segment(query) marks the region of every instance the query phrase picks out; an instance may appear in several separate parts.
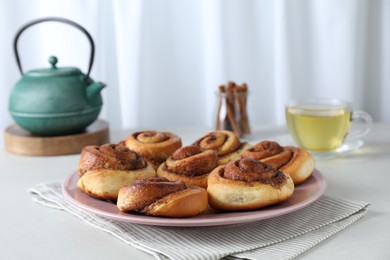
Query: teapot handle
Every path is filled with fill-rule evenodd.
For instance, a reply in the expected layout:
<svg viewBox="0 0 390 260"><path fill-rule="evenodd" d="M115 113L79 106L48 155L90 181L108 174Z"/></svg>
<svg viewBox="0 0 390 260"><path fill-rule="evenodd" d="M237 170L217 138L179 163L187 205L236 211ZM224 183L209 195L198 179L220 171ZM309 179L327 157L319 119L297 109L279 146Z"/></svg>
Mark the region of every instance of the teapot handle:
<svg viewBox="0 0 390 260"><path fill-rule="evenodd" d="M86 75L86 78L88 78L90 74L92 68L94 57L94 49L95 49L93 40L91 36L86 29L81 26L78 24L70 20L64 18L54 17L48 17L46 18L38 19L28 23L21 28L19 30L16 34L13 46L17 64L20 72L22 75L24 74L22 68L18 51L17 44L19 38L23 31L24 31L31 26L40 23L48 21L60 22L68 24L74 26L85 34L89 41L91 46L89 65L88 71Z"/></svg>

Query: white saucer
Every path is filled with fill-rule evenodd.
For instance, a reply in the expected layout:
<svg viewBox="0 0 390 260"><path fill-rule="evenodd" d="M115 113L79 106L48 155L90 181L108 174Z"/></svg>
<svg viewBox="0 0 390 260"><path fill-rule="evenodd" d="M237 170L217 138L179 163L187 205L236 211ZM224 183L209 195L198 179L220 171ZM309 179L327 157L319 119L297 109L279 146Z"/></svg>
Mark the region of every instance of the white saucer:
<svg viewBox="0 0 390 260"><path fill-rule="evenodd" d="M308 151L317 159L329 159L337 157L357 150L364 146L364 141L362 140L352 140L350 141L346 141L342 146L335 150L329 151ZM279 143L284 146L289 145L297 146L297 145L294 141L290 135L282 135L284 136L279 136L273 139L275 141Z"/></svg>

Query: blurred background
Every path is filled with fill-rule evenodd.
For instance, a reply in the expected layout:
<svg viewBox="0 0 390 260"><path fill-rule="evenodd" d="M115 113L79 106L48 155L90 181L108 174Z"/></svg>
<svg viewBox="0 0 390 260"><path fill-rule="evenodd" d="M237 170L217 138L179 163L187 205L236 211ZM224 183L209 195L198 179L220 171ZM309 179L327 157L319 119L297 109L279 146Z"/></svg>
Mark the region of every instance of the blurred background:
<svg viewBox="0 0 390 260"><path fill-rule="evenodd" d="M248 84L250 92L248 103L251 125L285 125L284 105L290 98L317 97L334 97L353 102L356 109L365 110L371 114L376 122L390 122L390 0L384 0L245 0L130 0L126 1L82 0L0 0L0 125L2 129L14 123L8 111L8 101L11 89L20 78L12 47L16 32L24 25L34 19L52 16L62 17L72 20L86 28L94 39L96 48L95 59L91 75L94 80L106 83L107 87L102 91L104 103L100 118L108 120L111 128L152 128L163 131L165 127L184 126L214 127L214 121L218 86L229 81ZM69 25L48 22L36 25L25 31L19 40L19 49L23 70L49 67L47 60L50 55L56 55L59 60L57 65L79 67L85 74L88 64L90 47L84 35Z"/></svg>

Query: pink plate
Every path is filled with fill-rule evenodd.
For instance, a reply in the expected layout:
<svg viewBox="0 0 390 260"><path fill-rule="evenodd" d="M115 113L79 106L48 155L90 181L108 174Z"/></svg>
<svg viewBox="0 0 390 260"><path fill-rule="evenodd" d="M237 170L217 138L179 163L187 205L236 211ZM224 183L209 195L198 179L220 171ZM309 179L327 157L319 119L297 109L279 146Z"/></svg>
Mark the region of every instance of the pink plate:
<svg viewBox="0 0 390 260"><path fill-rule="evenodd" d="M123 213L119 211L114 203L109 201L101 200L91 197L83 192L77 187L78 176L75 172L65 180L63 188L63 193L66 200L71 203L85 210L110 219L138 224L162 226L214 226L235 224L246 223L270 218L283 215L298 210L307 206L322 196L326 189L327 184L322 174L316 169L312 176L304 183L296 187L294 193L291 198L284 202L276 205L253 211L238 212L218 213L210 209L201 215L190 218L171 218L147 216L131 213Z"/></svg>

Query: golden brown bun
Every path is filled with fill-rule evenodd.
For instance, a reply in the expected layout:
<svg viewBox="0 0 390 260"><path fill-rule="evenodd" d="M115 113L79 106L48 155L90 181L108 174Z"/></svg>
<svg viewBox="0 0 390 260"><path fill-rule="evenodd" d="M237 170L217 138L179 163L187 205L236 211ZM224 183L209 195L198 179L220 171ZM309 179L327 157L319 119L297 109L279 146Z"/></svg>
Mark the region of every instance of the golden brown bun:
<svg viewBox="0 0 390 260"><path fill-rule="evenodd" d="M138 179L153 177L156 175L155 171L152 166L148 163L139 155L125 146L117 144L107 144L100 146L87 146L83 148L81 153L78 170L80 178L77 184L80 189L92 196L103 199L117 199L117 197L119 190L122 186L131 184Z"/></svg>
<svg viewBox="0 0 390 260"><path fill-rule="evenodd" d="M151 130L147 131L138 132L134 133L128 137L124 140L124 144L132 150L142 155L144 159L151 163L155 170L159 165L163 163L173 152L182 146L181 138L176 135L172 133L166 132L160 132Z"/></svg>
<svg viewBox="0 0 390 260"><path fill-rule="evenodd" d="M307 180L311 175L314 171L315 167L315 161L311 154L306 151L297 147L287 146L284 148L292 151L293 155L292 159L285 165L279 169L281 171L285 173L290 175L296 184L297 185Z"/></svg>
<svg viewBox="0 0 390 260"><path fill-rule="evenodd" d="M293 194L294 188L294 184L290 176L281 172L266 164L256 160L247 158L228 163L226 166L220 166L214 170L209 176L207 189L209 196L209 200L210 206L218 210L240 211L241 210L253 210L285 201Z"/></svg>
<svg viewBox="0 0 390 260"><path fill-rule="evenodd" d="M225 130L217 130L207 134L192 144L198 146L203 150L211 150L216 151L219 159L219 165L224 165L231 161L235 160L240 159L242 152L250 147L249 143L244 142L242 143L237 135L233 132Z"/></svg>
<svg viewBox="0 0 390 260"><path fill-rule="evenodd" d="M156 177L137 181L132 185L121 188L118 195L117 206L122 212L136 211L143 214L156 216L173 217L190 217L198 215L207 209L208 205L208 196L205 189L195 186L187 186L183 181L170 181L165 178L160 177Z"/></svg>
<svg viewBox="0 0 390 260"><path fill-rule="evenodd" d="M309 178L314 171L315 167L315 161L313 157L308 152L297 147L289 146L282 147L278 143L270 141L262 141L253 146L242 153L242 158L250 158L264 162L285 173L291 176L293 180L295 185L301 184L302 183Z"/></svg>
<svg viewBox="0 0 390 260"><path fill-rule="evenodd" d="M167 159L165 163L161 164L157 171L157 176L164 177L172 181L180 180L184 182L188 185L193 185L198 186L203 188L207 188L207 179L210 172L218 166L218 158L216 152L211 150L202 151L198 146L185 146L177 150Z"/></svg>

